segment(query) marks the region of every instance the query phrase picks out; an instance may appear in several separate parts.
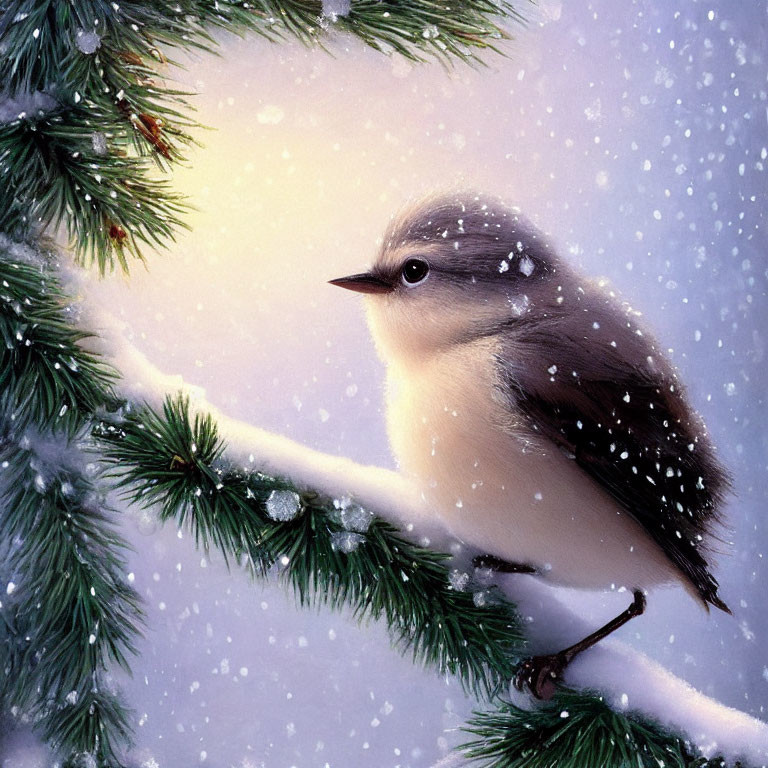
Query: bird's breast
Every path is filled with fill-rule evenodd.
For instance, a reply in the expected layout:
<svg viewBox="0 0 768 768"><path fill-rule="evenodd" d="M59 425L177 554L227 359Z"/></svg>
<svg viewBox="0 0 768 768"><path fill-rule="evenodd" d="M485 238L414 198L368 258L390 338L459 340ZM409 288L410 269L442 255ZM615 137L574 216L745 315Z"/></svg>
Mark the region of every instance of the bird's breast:
<svg viewBox="0 0 768 768"><path fill-rule="evenodd" d="M455 536L478 549L513 562L532 565L554 582L590 588L628 587L636 588L676 579L676 573L650 536L571 460L550 443L535 438L515 412L514 404L500 392L492 339L461 346L416 363L388 366L387 419L391 446L401 470L416 480L428 509L445 522Z"/></svg>

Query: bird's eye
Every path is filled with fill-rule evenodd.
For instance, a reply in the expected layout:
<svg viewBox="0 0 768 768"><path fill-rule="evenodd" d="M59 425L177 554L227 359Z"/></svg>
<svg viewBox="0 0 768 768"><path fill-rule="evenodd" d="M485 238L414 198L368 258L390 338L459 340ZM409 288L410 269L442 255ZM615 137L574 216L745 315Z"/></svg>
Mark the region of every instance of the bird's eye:
<svg viewBox="0 0 768 768"><path fill-rule="evenodd" d="M402 277L405 282L410 285L414 285L423 281L429 273L429 266L427 262L421 259L412 258L407 260L403 265L402 270Z"/></svg>

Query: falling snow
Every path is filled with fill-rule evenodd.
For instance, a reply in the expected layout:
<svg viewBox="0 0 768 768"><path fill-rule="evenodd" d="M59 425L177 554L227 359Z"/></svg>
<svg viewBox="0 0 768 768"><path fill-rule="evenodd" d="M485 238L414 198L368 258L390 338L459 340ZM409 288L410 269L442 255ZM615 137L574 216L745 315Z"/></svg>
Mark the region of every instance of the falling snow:
<svg viewBox="0 0 768 768"><path fill-rule="evenodd" d="M184 86L199 92L200 120L218 130L202 137L209 148L192 158L189 183L199 210L193 237L180 242L170 259L151 259L149 274L158 290L131 290L112 279L84 288L90 300L115 308L153 363L204 388L224 411L331 453L391 468L381 404L382 373L357 304L337 297L324 281L370 263L381 227L404 199L468 175L514 199L554 240L566 260L591 275L605 275L643 311L662 349L669 353L733 475L739 501L727 507L730 545L718 557L718 577L736 618L701 613L678 589L652 591L652 609L622 637L725 703L764 718L768 700L765 595L765 413L758 405L766 390L765 174L767 169L764 10L760 4L640 3L628 8L608 0L576 0L545 11L546 24L532 28L506 60L492 59L492 70L447 77L438 66L415 67L353 47L337 56L228 40L221 60L202 56ZM345 614L299 610L277 583L265 588L194 549L193 537L159 525L153 511L126 514L126 530L134 546L125 576L146 599L151 630L144 639L125 692L136 714L137 742L130 764L151 768L182 763L256 768L262 765L432 766L444 753L437 739L451 740L474 705L457 686L391 653L386 633L375 623L359 629ZM341 507L333 544L342 556L365 548L366 519ZM522 251L493 264L527 288L539 274ZM0 105L0 122L56 106L40 95ZM609 615L608 596L566 595L586 615ZM272 504L277 520L292 520L300 511L296 493ZM2 573L6 604L24 594L16 574ZM608 353L613 335L591 318L585 327ZM455 590L470 589L469 575L460 566L448 577ZM83 57L97 54L98 39L73 42ZM530 299L510 296L512 315L526 315ZM341 1L322 5L328 16L344 13ZM560 360L557 376L572 376L569 363ZM98 155L107 147L95 134L91 148ZM182 281L178 263L195 265ZM626 708L634 703L627 694L616 698ZM633 463L620 443L614 453ZM312 700L324 702L320 721ZM482 604L487 586L472 596Z"/></svg>

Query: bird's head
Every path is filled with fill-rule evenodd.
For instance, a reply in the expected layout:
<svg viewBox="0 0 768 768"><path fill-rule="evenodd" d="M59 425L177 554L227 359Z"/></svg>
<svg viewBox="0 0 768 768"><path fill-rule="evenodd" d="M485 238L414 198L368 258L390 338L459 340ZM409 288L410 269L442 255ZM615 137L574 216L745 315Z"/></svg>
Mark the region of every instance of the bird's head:
<svg viewBox="0 0 768 768"><path fill-rule="evenodd" d="M332 280L332 284L366 294L370 326L382 356L387 361L426 356L457 344L492 335L517 318L524 317L558 267L555 255L541 234L525 221L517 209L504 206L498 199L467 192L429 198L407 209L391 223L373 266L369 271Z"/></svg>

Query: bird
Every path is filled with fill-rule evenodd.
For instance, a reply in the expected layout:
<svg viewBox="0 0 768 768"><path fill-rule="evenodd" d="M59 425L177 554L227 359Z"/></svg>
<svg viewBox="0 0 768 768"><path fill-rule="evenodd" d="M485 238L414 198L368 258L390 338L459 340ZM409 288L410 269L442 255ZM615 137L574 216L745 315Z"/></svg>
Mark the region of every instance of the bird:
<svg viewBox="0 0 768 768"><path fill-rule="evenodd" d="M540 699L551 698L570 660L643 611L650 588L677 583L701 605L729 612L710 564L720 538L723 504L731 482L700 417L691 406L679 376L638 314L603 281L587 278L561 258L551 241L515 208L494 195L468 191L432 195L411 205L391 220L371 270L329 281L334 285L365 294L368 323L379 355L386 364L386 414L388 437L400 471L410 477L453 536L482 552L474 564L506 572L532 573L553 584L596 590L624 587L634 595L631 605L617 617L568 649L523 660L514 682Z"/></svg>

